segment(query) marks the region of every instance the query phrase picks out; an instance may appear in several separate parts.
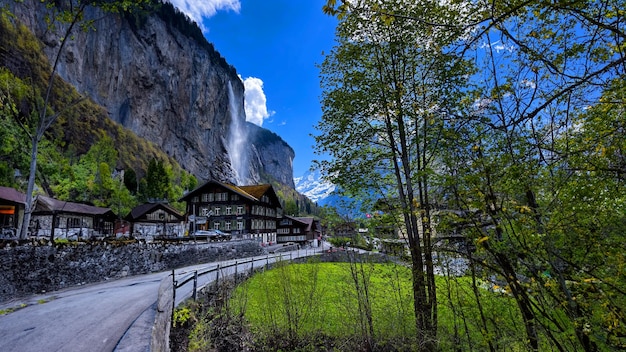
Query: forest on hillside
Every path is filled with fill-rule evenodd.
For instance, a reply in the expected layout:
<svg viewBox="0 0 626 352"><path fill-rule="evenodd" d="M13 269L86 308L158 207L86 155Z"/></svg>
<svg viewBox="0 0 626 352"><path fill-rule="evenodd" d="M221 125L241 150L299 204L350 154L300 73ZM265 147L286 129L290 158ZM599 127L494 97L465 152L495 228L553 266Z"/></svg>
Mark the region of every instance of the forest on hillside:
<svg viewBox="0 0 626 352"><path fill-rule="evenodd" d="M135 206L145 201L166 200L180 210L184 210L184 205L177 202L185 191L192 190L200 182L157 146L112 121L103 108L80 94L71 86L58 77L49 85L52 68L42 49L42 43L22 24L18 22L6 9L1 9L0 15L0 86L0 185L13 187L23 192L27 191L33 138L37 137L35 129L42 119L38 114L42 106L47 103L47 113L56 117L41 134L37 152L35 192L49 195L58 199L109 207L123 217ZM295 214L313 213L315 205L297 192L272 181L271 175L264 175L265 180L280 188L281 202L285 205L297 204ZM188 20L170 5L158 6L158 15L168 20L170 25L186 33L190 31ZM228 69L233 70L215 50L211 48L214 60ZM138 12L126 12L124 16L136 16L137 21L146 13Z"/></svg>

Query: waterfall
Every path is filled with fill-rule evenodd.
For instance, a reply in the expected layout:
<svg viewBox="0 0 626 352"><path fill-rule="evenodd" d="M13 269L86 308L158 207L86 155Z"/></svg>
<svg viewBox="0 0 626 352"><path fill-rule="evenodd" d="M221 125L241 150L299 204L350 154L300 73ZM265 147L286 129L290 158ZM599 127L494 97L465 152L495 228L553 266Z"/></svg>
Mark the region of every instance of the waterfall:
<svg viewBox="0 0 626 352"><path fill-rule="evenodd" d="M249 179L247 137L247 129L245 123L245 118L242 107L237 103L230 80L228 86L229 109L231 121L229 137L227 141L227 147L231 163L231 167L234 172L237 185L246 185Z"/></svg>

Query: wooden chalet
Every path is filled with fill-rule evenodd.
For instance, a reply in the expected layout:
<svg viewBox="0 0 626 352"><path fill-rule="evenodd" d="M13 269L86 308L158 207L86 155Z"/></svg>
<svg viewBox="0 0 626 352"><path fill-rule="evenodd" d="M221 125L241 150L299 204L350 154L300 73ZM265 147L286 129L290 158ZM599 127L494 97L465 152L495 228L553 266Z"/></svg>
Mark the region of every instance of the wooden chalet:
<svg viewBox="0 0 626 352"><path fill-rule="evenodd" d="M10 187L0 187L0 237L15 237L23 222L26 200L26 195Z"/></svg>
<svg viewBox="0 0 626 352"><path fill-rule="evenodd" d="M284 216L279 222L277 232L277 243L281 243L294 242L302 244L306 242L307 238L306 234L306 230L308 225L306 222L301 221L294 217L288 216Z"/></svg>
<svg viewBox="0 0 626 352"><path fill-rule="evenodd" d="M321 240L321 232L318 221L311 217L298 217L284 216L279 222L277 233L277 243L295 242L301 244L312 244L317 245L317 241Z"/></svg>
<svg viewBox="0 0 626 352"><path fill-rule="evenodd" d="M198 230L216 229L231 234L233 238L256 239L263 244L276 243L277 222L282 216L282 208L279 200L272 186L268 184L245 186L237 186L216 181L209 181L187 194L180 200L186 202L186 211L189 216L189 232L192 233Z"/></svg>
<svg viewBox="0 0 626 352"><path fill-rule="evenodd" d="M356 238L358 231L357 226L355 222L348 221L335 225L335 227L331 230L333 231L333 235L337 237L341 237Z"/></svg>
<svg viewBox="0 0 626 352"><path fill-rule="evenodd" d="M116 216L111 209L84 204L58 200L47 196L40 195L36 197L35 204L31 219L31 234L35 236L48 237L52 240L60 238L74 239L111 236L113 232Z"/></svg>
<svg viewBox="0 0 626 352"><path fill-rule="evenodd" d="M136 238L147 239L153 238L157 236L174 237L181 237L185 230L184 222L185 216L166 203L158 202L160 203L146 203L133 208L129 214L124 218L129 224L128 228L129 234ZM125 227L118 227L124 231L116 232L125 235Z"/></svg>

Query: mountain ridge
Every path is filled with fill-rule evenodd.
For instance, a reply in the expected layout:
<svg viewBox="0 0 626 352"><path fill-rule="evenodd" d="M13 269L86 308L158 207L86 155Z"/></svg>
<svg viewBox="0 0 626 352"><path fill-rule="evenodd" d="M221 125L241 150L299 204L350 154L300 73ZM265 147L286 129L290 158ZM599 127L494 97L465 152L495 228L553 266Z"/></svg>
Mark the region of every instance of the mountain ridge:
<svg viewBox="0 0 626 352"><path fill-rule="evenodd" d="M302 176L294 178L295 189L306 196L312 201L322 205L326 204L336 188L334 184L321 180L319 171L308 171Z"/></svg>
<svg viewBox="0 0 626 352"><path fill-rule="evenodd" d="M244 101L244 87L234 68L205 40L198 37L199 29L169 3L162 3L158 13L136 15L105 14L95 8L88 8L85 13L85 19L98 19L93 22L94 30L76 32L60 57L58 75L105 109L112 120L129 129L140 137L153 142L188 171L201 180L213 179L238 184L268 182L268 176L293 187L293 150L278 135L276 143L256 143L251 139L244 140L243 144L235 145L228 142L236 121L247 137L249 129L245 122ZM43 50L49 58L53 58L59 45L59 38L50 32L42 19L48 11L38 0L7 3L10 10L44 43ZM233 167L235 156L244 151L247 162L244 166L245 174ZM232 85L232 94L225 88Z"/></svg>

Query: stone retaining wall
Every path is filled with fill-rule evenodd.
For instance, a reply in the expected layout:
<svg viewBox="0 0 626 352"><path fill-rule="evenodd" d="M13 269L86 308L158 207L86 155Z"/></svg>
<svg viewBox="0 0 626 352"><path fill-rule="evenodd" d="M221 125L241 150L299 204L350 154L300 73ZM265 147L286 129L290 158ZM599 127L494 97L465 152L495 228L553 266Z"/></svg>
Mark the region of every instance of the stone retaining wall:
<svg viewBox="0 0 626 352"><path fill-rule="evenodd" d="M140 243L125 244L99 243L74 243L63 246L47 246L27 245L10 248L0 249L0 302L21 296L51 291L82 284L109 280L134 275L163 271L190 265L260 255L266 252L256 241L234 241L223 243L210 244Z"/></svg>

